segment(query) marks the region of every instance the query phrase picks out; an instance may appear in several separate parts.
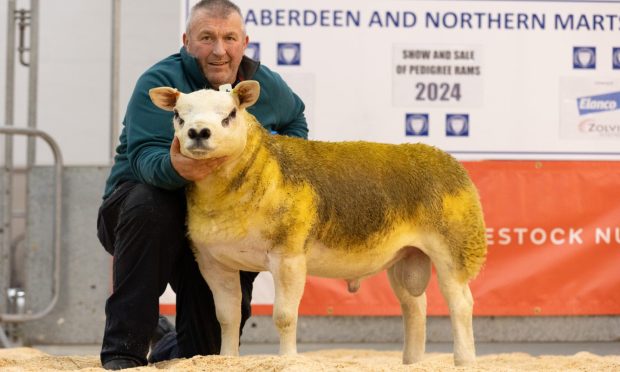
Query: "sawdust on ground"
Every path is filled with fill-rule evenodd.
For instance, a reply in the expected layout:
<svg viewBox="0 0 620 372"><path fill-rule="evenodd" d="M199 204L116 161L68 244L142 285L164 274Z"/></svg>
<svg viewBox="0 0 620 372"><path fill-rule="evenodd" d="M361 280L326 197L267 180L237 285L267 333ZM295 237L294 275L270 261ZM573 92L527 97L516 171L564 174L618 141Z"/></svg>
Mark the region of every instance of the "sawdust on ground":
<svg viewBox="0 0 620 372"><path fill-rule="evenodd" d="M401 365L401 352L389 351L331 349L304 353L294 357L282 357L271 355L254 355L238 357L208 356L201 356L188 359L177 359L131 370L136 372L149 371L180 371L197 372L224 371L228 372L245 371L284 371L291 372L324 371L352 372L367 371L492 371L620 371L620 355L600 356L585 351L569 356L546 355L542 356L533 356L523 353L510 353L487 355L478 357L476 366L470 367L454 367L451 354L440 353L428 354L423 361L414 365L405 366ZM98 356L53 356L31 348L16 348L12 349L0 349L0 371L14 372L47 371L103 371L100 365Z"/></svg>

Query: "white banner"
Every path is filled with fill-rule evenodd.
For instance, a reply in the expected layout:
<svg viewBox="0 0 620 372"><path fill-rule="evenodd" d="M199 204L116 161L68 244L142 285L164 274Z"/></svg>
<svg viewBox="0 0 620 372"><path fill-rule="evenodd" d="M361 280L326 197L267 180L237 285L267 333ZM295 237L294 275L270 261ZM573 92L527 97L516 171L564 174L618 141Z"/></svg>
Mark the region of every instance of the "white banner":
<svg viewBox="0 0 620 372"><path fill-rule="evenodd" d="M611 97L618 104L620 69L620 4L611 2L543 1L324 1L279 0L263 1L237 0L243 12L251 43L247 53L281 74L305 101L312 140L366 140L391 143L426 142L453 153L463 159L620 159L620 136L614 134L620 126L620 112L617 108L587 113L577 111L578 99L594 94ZM591 119L604 124L581 131L578 123ZM188 1L185 9L196 2Z"/></svg>

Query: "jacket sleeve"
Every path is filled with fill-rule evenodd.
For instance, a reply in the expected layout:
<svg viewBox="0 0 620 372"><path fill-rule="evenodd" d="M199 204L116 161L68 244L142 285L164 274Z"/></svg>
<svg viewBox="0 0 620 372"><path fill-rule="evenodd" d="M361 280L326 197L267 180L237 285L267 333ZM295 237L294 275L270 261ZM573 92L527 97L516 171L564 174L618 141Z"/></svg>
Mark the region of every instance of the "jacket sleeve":
<svg viewBox="0 0 620 372"><path fill-rule="evenodd" d="M279 134L307 139L308 135L308 127L304 113L305 109L305 106L302 100L286 85L286 90L283 91L284 96L281 100L281 102L286 102L289 104L282 107L289 107L281 114L283 115L282 124L279 129Z"/></svg>
<svg viewBox="0 0 620 372"><path fill-rule="evenodd" d="M305 105L299 96L297 96L281 77L280 75L274 72L270 71L272 75L273 83L276 88L271 100L270 105L273 111L277 113L277 130L278 134L307 139L308 135L308 126L304 112L305 110Z"/></svg>
<svg viewBox="0 0 620 372"><path fill-rule="evenodd" d="M143 75L138 81L127 108L125 119L125 123L127 138L127 155L133 173L141 182L158 187L171 190L183 187L189 182L182 178L175 170L172 165L169 152L174 132L172 121L173 113L157 108L152 102L148 94L149 89L161 86L171 86L164 79L158 78L156 74L152 73Z"/></svg>

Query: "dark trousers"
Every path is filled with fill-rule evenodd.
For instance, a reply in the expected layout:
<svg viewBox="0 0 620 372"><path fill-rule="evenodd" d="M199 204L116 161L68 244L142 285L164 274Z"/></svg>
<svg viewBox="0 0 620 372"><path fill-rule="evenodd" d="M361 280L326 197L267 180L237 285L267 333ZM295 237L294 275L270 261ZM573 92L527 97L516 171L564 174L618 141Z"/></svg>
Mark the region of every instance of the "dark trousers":
<svg viewBox="0 0 620 372"><path fill-rule="evenodd" d="M157 325L159 310L159 298L169 282L176 294L176 338L167 349L168 357L191 357L195 355L219 354L221 337L219 324L216 317L212 293L201 275L186 237L186 204L184 190L168 191L144 184L125 181L100 206L97 225L99 240L107 251L114 256L113 265L113 292L106 302L106 322L101 353L102 363L115 358L132 358L145 365L150 341ZM257 274L241 272L240 277L243 294L241 328L250 315L250 304L253 281Z"/></svg>

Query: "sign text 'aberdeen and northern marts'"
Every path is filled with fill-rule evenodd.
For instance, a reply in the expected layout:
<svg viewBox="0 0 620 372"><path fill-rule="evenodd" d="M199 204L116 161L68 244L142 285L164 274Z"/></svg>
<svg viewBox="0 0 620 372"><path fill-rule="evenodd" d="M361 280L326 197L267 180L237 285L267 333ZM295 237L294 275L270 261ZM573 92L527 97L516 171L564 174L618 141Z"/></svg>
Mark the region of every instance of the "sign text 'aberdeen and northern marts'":
<svg viewBox="0 0 620 372"><path fill-rule="evenodd" d="M509 12L465 11L456 12L452 11L443 12L439 11L431 11L419 12L408 10L383 10L365 11L350 9L269 9L251 8L246 11L245 23L249 25L267 27L322 27L415 28L438 29L533 30L582 31L620 31L620 13L612 14L581 14Z"/></svg>

